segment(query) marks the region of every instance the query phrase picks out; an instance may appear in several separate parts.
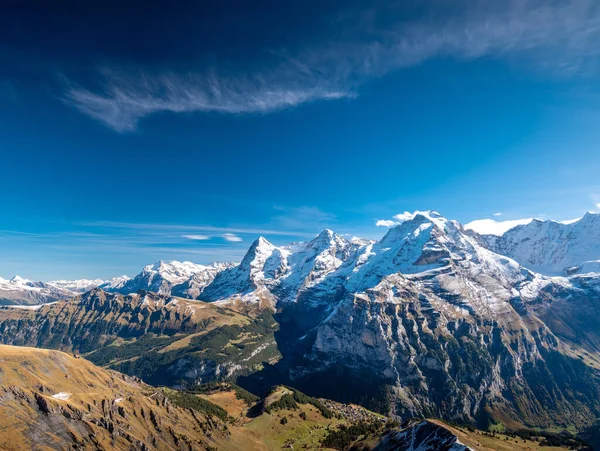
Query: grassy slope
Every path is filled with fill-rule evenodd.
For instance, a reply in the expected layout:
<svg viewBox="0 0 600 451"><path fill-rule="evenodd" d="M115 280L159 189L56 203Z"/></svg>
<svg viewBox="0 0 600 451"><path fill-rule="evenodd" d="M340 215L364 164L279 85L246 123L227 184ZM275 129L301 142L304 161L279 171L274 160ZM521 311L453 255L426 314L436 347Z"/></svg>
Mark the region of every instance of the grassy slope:
<svg viewBox="0 0 600 451"><path fill-rule="evenodd" d="M176 298L166 298L150 293L143 297L114 295L98 292L94 296L43 306L38 311L6 308L0 310L0 342L13 345L32 346L70 351L76 350L96 364L143 378L147 382L157 385L193 384L195 380L186 381L186 374L196 374L195 369L207 366L202 363L209 361L209 366L222 365L243 373L260 370L265 363L276 361L280 356L273 336L274 322L267 312L240 312L213 304ZM177 374L168 370L178 361L184 361L186 366Z"/></svg>
<svg viewBox="0 0 600 451"><path fill-rule="evenodd" d="M97 367L90 362L58 351L0 345L0 449L7 450L38 449L57 449L77 444L84 449L121 449L140 448L143 444L150 449L205 449L215 446L214 442L206 436L205 431L217 439L222 439L224 425L203 412L180 408L168 401L155 389L127 376Z"/></svg>
<svg viewBox="0 0 600 451"><path fill-rule="evenodd" d="M348 407L342 404L327 402L327 406L333 406L336 416L330 420L326 418L312 404L299 404L297 409L278 409L269 414L264 412L256 417L249 418L246 415L250 407L237 397L234 390L217 390L210 393L198 395L226 409L231 415L236 417L235 425L231 427L233 441L244 443L247 450L281 449L292 444L294 449L323 449L321 443L328 433L342 425L349 425L354 422L342 414L348 411ZM500 433L493 437L485 435L480 431L449 425L441 420L428 420L447 429L457 436L460 442L472 448L487 451L533 450L548 451L556 451L566 449L557 447L539 446L539 442L510 437ZM278 387L260 402L265 407L275 403L291 391L285 387ZM361 437L354 443L360 447L366 446L368 450L376 445L384 432L383 427L377 435L369 437ZM382 417L359 407L354 408L362 411L374 420ZM306 421L300 417L302 411L306 416ZM285 424L280 423L284 417L288 420Z"/></svg>
<svg viewBox="0 0 600 451"><path fill-rule="evenodd" d="M218 390L211 393L198 395L226 409L236 420L234 426L230 427L233 436L239 441L247 440L245 449L252 450L278 450L283 448L287 443L292 442L295 449L304 449L305 445L309 449L322 449L320 443L327 433L327 428L347 423L344 419L334 418L329 419L324 417L316 407L310 404L299 404L297 409L277 409L269 414L264 412L255 417L246 416L251 407L236 396L235 390ZM291 391L285 387L278 387L263 400L259 401L261 407L265 407L276 402L285 394ZM282 425L281 421L285 416L287 423ZM300 413L306 414L306 420L301 418Z"/></svg>

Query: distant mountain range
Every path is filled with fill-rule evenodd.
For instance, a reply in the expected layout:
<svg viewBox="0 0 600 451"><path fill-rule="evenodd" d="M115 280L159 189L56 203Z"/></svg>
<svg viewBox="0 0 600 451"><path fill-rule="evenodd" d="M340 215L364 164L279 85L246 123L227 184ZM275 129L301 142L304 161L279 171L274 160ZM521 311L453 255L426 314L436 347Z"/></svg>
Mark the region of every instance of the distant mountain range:
<svg viewBox="0 0 600 451"><path fill-rule="evenodd" d="M516 226L500 236L490 235L483 235L483 243L490 249L497 253L511 257L530 270L551 276L560 276L596 272L600 272L600 214L588 213L575 222L564 223L534 219L528 224Z"/></svg>
<svg viewBox="0 0 600 451"><path fill-rule="evenodd" d="M108 280L97 279L59 280L46 282L32 281L16 276L9 280L0 278L0 304L15 304L32 305L70 298L96 287L108 292L128 294L143 290L195 299L225 299L229 296L250 294L249 286L261 286L266 279L268 285L277 285L280 291L286 291L293 298L296 291L304 283L314 283L350 258L350 253L374 245L374 241L356 238L348 240L326 229L311 242L275 247L262 237L254 243L241 263L213 263L209 265L201 265L190 262L162 261L144 267L140 273L132 279L125 275ZM476 240L479 245L497 254L509 257L532 272L549 277L564 277L594 273L600 273L600 213L587 213L583 218L566 223L535 219L527 224L516 226L501 235L480 235L471 230L465 232ZM257 267L268 265L263 277ZM261 263L261 253L268 257L270 262ZM410 254L403 257L410 260ZM335 244L327 244L333 239Z"/></svg>
<svg viewBox="0 0 600 451"><path fill-rule="evenodd" d="M421 212L390 229L380 241L349 240L326 229L309 242L277 246L260 237L252 244L240 264L197 265L189 262L159 262L145 267L135 278L113 280L65 302L42 306L38 303L68 298L77 290L83 291L102 281L31 282L16 278L1 283L7 300L31 305L0 310L0 338L1 342L79 351L95 362L162 385L189 387L213 380L232 380L260 392L277 383L291 384L313 395L359 403L399 417L438 417L486 426L499 422L508 427L589 427L600 415L600 276L595 265L599 258L600 215L590 214L571 224L535 221L513 228L500 237L481 236L434 212ZM28 294L17 300L17 291Z"/></svg>

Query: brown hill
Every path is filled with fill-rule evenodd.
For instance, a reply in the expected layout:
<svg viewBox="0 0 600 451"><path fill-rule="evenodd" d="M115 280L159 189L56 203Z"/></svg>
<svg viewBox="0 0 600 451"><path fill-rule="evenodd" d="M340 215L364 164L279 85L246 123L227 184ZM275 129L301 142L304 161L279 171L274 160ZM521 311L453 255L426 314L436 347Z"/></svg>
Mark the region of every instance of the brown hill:
<svg viewBox="0 0 600 451"><path fill-rule="evenodd" d="M0 450L94 449L201 450L215 448L217 440L226 439L225 424L219 419L208 413L175 405L164 393L133 378L95 366L91 362L57 351L0 345Z"/></svg>

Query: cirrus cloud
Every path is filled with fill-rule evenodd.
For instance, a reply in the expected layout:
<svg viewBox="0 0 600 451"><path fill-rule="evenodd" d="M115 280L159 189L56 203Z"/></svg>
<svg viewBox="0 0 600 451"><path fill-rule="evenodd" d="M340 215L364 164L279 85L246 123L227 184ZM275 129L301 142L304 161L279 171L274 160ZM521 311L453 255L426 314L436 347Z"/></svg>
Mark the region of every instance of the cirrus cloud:
<svg viewBox="0 0 600 451"><path fill-rule="evenodd" d="M521 56L544 70L570 76L595 69L600 53L600 4L592 0L510 0L503 2L484 0L457 0L450 11L435 0L426 3L429 13L410 21L400 18L385 26L374 26L375 20L359 20L355 17L344 26L352 31L325 44L302 49L293 53L285 51L271 53L279 56L279 60L252 71L236 71L233 75L227 68L201 67L183 74L140 67L130 71L114 67L101 69L101 88L92 89L72 81L67 82L64 100L73 107L119 132L134 131L140 119L158 112L188 113L197 111L233 114L248 113L267 113L318 100L329 100L355 96L360 86L369 80L402 68L412 67L435 57L451 57L462 61L487 56L510 58ZM365 12L366 17L391 16L389 9ZM367 24L356 31L355 23Z"/></svg>
<svg viewBox="0 0 600 451"><path fill-rule="evenodd" d="M200 241L209 240L211 237L208 235L200 235L197 234L193 235L182 235L183 238L186 238L192 240Z"/></svg>
<svg viewBox="0 0 600 451"><path fill-rule="evenodd" d="M227 241L232 242L239 242L243 241L242 238L232 233L226 233L221 236Z"/></svg>

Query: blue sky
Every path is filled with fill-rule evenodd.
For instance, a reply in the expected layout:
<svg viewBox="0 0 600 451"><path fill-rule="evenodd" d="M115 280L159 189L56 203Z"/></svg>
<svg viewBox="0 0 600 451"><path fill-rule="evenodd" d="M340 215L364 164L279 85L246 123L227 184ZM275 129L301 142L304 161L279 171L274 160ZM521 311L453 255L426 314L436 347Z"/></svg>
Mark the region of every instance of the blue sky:
<svg viewBox="0 0 600 451"><path fill-rule="evenodd" d="M387 229L375 225L405 211L432 209L465 223L486 217L498 221L535 217L565 220L600 209L600 82L600 6L591 1L512 0L507 2L430 0L423 2L332 2L264 2L250 6L245 2L182 2L176 7L151 1L142 11L134 2L105 2L92 7L64 1L51 7L37 0L4 7L0 23L0 257L0 277L17 274L34 279L102 277L137 273L143 265L165 258L196 261L237 260L259 234L278 244L309 238L326 226L346 235L378 238Z"/></svg>

